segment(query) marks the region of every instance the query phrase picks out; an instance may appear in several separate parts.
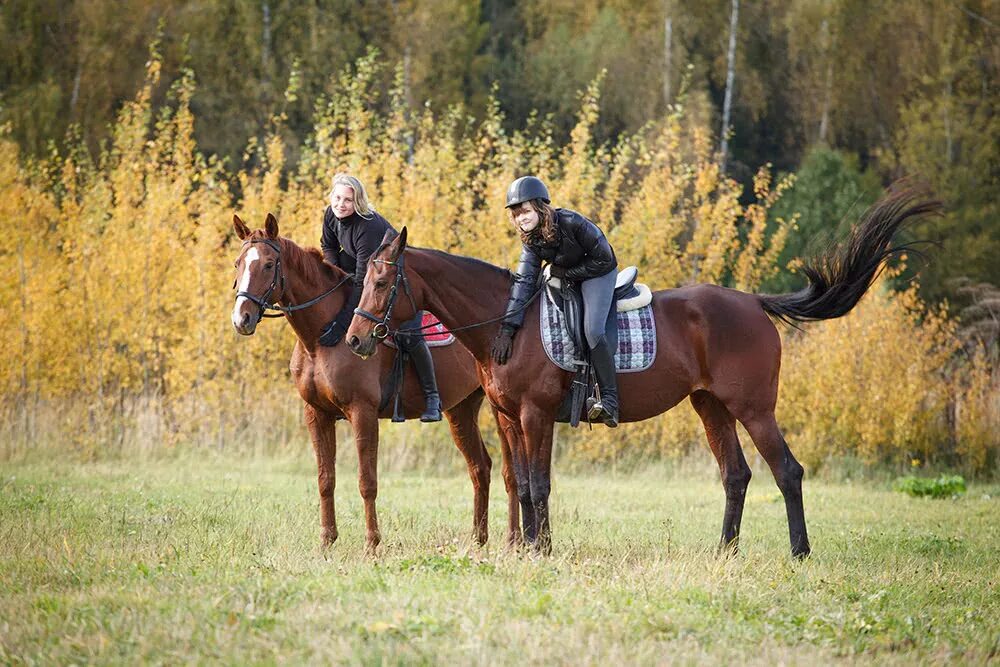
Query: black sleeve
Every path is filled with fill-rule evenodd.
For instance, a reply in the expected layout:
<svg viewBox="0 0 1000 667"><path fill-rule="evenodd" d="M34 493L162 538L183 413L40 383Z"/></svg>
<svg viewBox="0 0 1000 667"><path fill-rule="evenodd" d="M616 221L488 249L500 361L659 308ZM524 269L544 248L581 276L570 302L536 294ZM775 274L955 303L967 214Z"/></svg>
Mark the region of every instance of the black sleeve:
<svg viewBox="0 0 1000 667"><path fill-rule="evenodd" d="M575 281L580 281L605 275L617 266L617 262L613 249L604 234L596 224L581 215L574 213L574 224L569 226L575 235L577 241L586 253L584 260L579 264L566 270L566 278Z"/></svg>
<svg viewBox="0 0 1000 667"><path fill-rule="evenodd" d="M336 234L336 223L332 208L328 206L324 211L321 239L321 247L325 261L334 266L339 266L339 257L341 246Z"/></svg>
<svg viewBox="0 0 1000 667"><path fill-rule="evenodd" d="M520 308L530 299L533 294L541 265L541 258L528 246L524 244L517 268L514 274L514 282L507 308L507 314L501 323L505 325L518 329L522 326L526 310L522 309L517 312L511 312Z"/></svg>
<svg viewBox="0 0 1000 667"><path fill-rule="evenodd" d="M385 219L375 212L373 219L362 224L354 223L351 230L355 234L356 268L353 280L353 288L338 318L343 318L348 325L355 309L358 305L363 291L364 279L367 272L369 259L379 247L385 232L389 229L393 229Z"/></svg>

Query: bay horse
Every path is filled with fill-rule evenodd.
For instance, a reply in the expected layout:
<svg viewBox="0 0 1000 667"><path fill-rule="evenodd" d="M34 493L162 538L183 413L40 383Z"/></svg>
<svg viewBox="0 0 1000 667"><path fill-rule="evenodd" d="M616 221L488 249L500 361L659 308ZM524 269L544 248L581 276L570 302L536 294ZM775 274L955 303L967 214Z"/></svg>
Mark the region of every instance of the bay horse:
<svg viewBox="0 0 1000 667"><path fill-rule="evenodd" d="M323 545L331 545L338 537L334 505L336 444L335 420L344 419L350 421L359 458L359 489L364 502L367 550L374 550L381 540L376 511L379 419L392 416L391 402L379 412L383 383L390 371L391 355L383 355L381 364L365 363L344 346L324 347L317 344L320 333L342 307L351 290L350 275L324 262L321 253L314 248L304 249L279 234L277 219L269 212L264 228L252 232L236 214L233 219L234 230L243 244L236 262L238 292L231 319L238 334L252 335L266 308L282 309L297 338L289 365L294 382L304 403L304 415L317 459ZM458 341L448 346L430 348L437 372L442 404L454 442L466 460L473 488L473 534L480 546L487 541L489 485L492 464L477 423L483 397L472 355ZM425 399L412 367L404 378L403 413L408 418L420 417ZM520 539L515 481L507 463L503 473L511 509L507 540L516 544ZM499 433L505 461L509 460L504 432Z"/></svg>
<svg viewBox="0 0 1000 667"><path fill-rule="evenodd" d="M737 548L746 490L752 474L737 438L736 420L744 426L769 467L784 498L792 555L799 558L810 554L802 497L803 468L792 454L775 419L781 352L780 338L772 317L790 324L837 318L849 312L866 292L886 260L911 246L892 245L895 232L906 222L939 209L939 202L917 201L913 190L893 191L866 211L845 242L803 269L809 285L798 292L778 295L753 294L706 284L656 291L651 304L656 323L656 358L649 370L619 375L620 420L630 422L648 419L669 409L688 396L702 421L710 448L717 460L726 498L720 549ZM526 540L545 553L551 552L551 532L548 507L554 419L574 376L548 360L541 343L538 300L530 304L507 365L495 365L489 352L512 287L512 273L479 260L427 249L408 248L406 228L397 238L384 240L368 267L361 301L346 336L351 349L363 357L375 352L376 319L412 317L412 307L431 310L476 357L481 384L501 416L519 425L522 440L512 447L513 463ZM389 304L390 286L401 279L409 283L415 306L404 300ZM459 327L489 321L487 325L463 329Z"/></svg>

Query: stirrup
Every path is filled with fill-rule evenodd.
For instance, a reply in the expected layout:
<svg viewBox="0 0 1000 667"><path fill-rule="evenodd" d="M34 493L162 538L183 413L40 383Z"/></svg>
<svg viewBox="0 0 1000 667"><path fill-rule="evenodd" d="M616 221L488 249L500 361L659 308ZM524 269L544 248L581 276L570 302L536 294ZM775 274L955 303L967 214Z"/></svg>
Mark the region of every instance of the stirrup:
<svg viewBox="0 0 1000 667"><path fill-rule="evenodd" d="M597 398L593 397L589 397L586 402L587 415L588 421L595 422L600 421L600 417L604 410L602 402Z"/></svg>
<svg viewBox="0 0 1000 667"><path fill-rule="evenodd" d="M586 404L588 420L593 423L603 423L611 428L616 428L619 423L617 416L605 409L602 401L593 397L589 397Z"/></svg>

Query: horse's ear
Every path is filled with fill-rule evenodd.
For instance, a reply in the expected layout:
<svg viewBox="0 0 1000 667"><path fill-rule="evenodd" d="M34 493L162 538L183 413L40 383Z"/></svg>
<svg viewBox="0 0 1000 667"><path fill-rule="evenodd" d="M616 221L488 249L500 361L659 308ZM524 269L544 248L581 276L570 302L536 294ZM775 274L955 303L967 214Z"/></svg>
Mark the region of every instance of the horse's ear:
<svg viewBox="0 0 1000 667"><path fill-rule="evenodd" d="M380 245L385 246L390 244L396 239L397 233L391 228L386 230L381 241Z"/></svg>
<svg viewBox="0 0 1000 667"><path fill-rule="evenodd" d="M265 226L265 231L269 239L276 239L278 236L278 223L274 215L269 212L266 219Z"/></svg>
<svg viewBox="0 0 1000 667"><path fill-rule="evenodd" d="M397 242L400 254L405 250L407 241L407 227L404 225L401 231Z"/></svg>
<svg viewBox="0 0 1000 667"><path fill-rule="evenodd" d="M244 241L251 233L247 226L238 215L234 214L233 217L233 227L239 239Z"/></svg>

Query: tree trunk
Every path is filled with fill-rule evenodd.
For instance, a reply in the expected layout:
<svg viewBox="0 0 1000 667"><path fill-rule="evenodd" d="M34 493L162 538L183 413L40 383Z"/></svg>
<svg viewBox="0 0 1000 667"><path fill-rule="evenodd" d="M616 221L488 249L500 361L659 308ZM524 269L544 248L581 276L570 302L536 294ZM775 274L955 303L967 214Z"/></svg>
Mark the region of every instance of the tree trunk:
<svg viewBox="0 0 1000 667"><path fill-rule="evenodd" d="M734 79L736 40L736 34L738 22L739 0L732 0L732 4L727 61L727 72L723 111L721 139L720 171L725 172L728 155L728 139Z"/></svg>
<svg viewBox="0 0 1000 667"><path fill-rule="evenodd" d="M671 80L672 68L672 17L667 14L664 24L664 63L663 86L663 97L665 106L671 104L672 98Z"/></svg>
<svg viewBox="0 0 1000 667"><path fill-rule="evenodd" d="M818 143L826 143L829 126L829 111L831 103L833 76L833 62L828 19L823 19L821 26L821 38L826 66L823 97L818 136Z"/></svg>
<svg viewBox="0 0 1000 667"><path fill-rule="evenodd" d="M261 59L261 76L263 83L270 84L269 70L271 43L271 12L268 0L262 0L261 6L262 12L262 21L263 25L262 32Z"/></svg>

